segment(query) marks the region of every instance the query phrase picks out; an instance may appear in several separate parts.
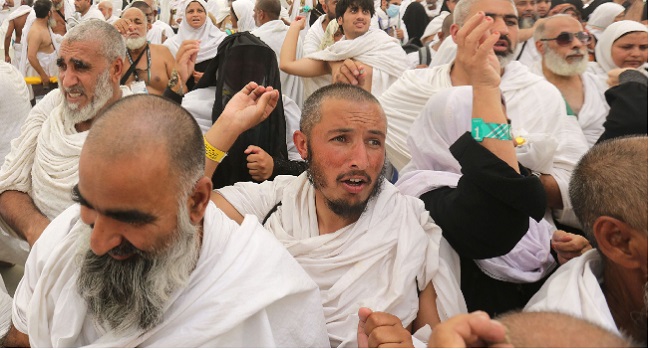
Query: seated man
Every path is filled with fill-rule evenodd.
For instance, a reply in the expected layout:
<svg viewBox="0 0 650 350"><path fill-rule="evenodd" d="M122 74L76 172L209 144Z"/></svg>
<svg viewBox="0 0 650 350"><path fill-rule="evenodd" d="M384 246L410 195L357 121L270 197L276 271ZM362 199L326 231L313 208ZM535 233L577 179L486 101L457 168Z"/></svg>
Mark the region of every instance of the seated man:
<svg viewBox="0 0 650 350"><path fill-rule="evenodd" d="M381 30L369 30L371 18L374 13L374 8L372 0L340 0L336 6L336 16L345 38L326 49L308 55L296 61L296 50L299 33L304 26L305 19L300 19L292 23L283 44L280 56L280 69L287 73L305 77L316 77L337 72L345 59L352 59L359 63L361 73L357 78L359 86L379 97L408 67L406 54L396 39L389 36Z"/></svg>
<svg viewBox="0 0 650 350"><path fill-rule="evenodd" d="M61 45L57 62L59 69L59 88L46 95L29 113L19 136L12 144L11 150L0 170L0 241L22 239L33 245L50 221L71 205L70 191L78 181L78 162L80 151L95 114L103 107L129 93L127 89L123 90L118 86L123 67L123 57L126 47L118 31L104 21L87 21L68 32Z"/></svg>
<svg viewBox="0 0 650 350"><path fill-rule="evenodd" d="M126 38L127 54L130 66L125 68L124 73L121 79L121 84L129 86L134 93L147 93L161 95L167 86L169 80L177 63L168 48L162 45L148 44L146 34L150 26L144 13L139 8L129 8L122 13L122 18L128 22L128 32L123 36Z"/></svg>
<svg viewBox="0 0 650 350"><path fill-rule="evenodd" d="M587 141L589 147L593 146L604 131L603 123L609 110L603 91L607 88L595 74L586 71L589 60L587 48L589 37L588 33L584 32L581 23L570 16L565 14L560 14L551 17L537 26L534 36L535 43L537 50L542 57L542 61L533 65L532 71L544 77L559 89L568 107L568 114L576 116Z"/></svg>
<svg viewBox="0 0 650 350"><path fill-rule="evenodd" d="M388 117L389 125L387 141L387 154L392 164L401 171L411 159L407 144L407 137L414 121L422 111L427 101L434 94L449 87L468 85L469 81L467 61L475 48L463 45L464 38L459 35L460 30L471 17L480 12L486 13L492 22L490 33L498 32L500 36L493 49L499 61L501 70L501 88L514 135L527 134L545 135L543 139L556 141L558 145L549 152L553 160L546 166L531 170L537 172L545 189L548 208L553 209L557 220L568 225L579 225L572 212L568 196L568 183L571 171L580 157L588 148L583 134L575 118L567 116L565 104L559 91L551 84L530 72L527 68L516 61L512 61L514 46L517 41L518 29L517 13L512 0L460 0L455 8L454 23L451 28L452 38L458 45L458 51L453 63L443 65L430 69L406 71L379 99ZM417 164L413 164L410 170L419 169Z"/></svg>
<svg viewBox="0 0 650 350"><path fill-rule="evenodd" d="M648 137L631 137L605 141L593 147L580 161L576 167L570 185L571 201L588 237L596 248L564 265L549 278L542 288L530 301L525 309L532 311L561 311L593 322L613 332L630 335L634 340L647 347L648 334L647 309L648 257L647 215L648 201Z"/></svg>
<svg viewBox="0 0 650 350"><path fill-rule="evenodd" d="M320 287L331 346L356 346L357 309L360 305L396 314L411 334L427 325L433 327L440 321L466 310L457 279L450 267L457 259L419 199L403 195L383 177L386 119L376 99L367 91L348 84L334 84L320 89L306 100L299 131L294 133L294 142L300 154L308 163L308 170L299 176L278 176L275 180L257 184L248 182L217 189L212 198L234 221L241 222L246 214L253 214L278 238ZM213 155L207 158L206 175L211 175L238 135L246 129L238 123L217 120L205 136Z"/></svg>
<svg viewBox="0 0 650 350"><path fill-rule="evenodd" d="M54 220L34 247L25 268L25 276L15 294L12 325L3 346L69 347L326 347L327 335L317 286L280 244L250 216L239 225L210 203L211 181L204 174L205 152L199 127L188 113L172 102L160 97L136 95L121 100L100 113L84 145L79 162L79 183L74 187L73 196L79 205L73 205ZM257 124L258 116L231 104L221 118ZM244 101L258 104L278 102L270 99L261 99L248 87L241 92ZM156 149L156 157L151 156L152 147Z"/></svg>

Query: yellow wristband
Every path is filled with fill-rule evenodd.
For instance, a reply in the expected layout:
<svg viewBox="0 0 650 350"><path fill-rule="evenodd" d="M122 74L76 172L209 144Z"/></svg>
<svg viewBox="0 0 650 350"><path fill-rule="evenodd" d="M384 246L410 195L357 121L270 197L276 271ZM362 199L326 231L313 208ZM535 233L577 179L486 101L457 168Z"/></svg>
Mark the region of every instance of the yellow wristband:
<svg viewBox="0 0 650 350"><path fill-rule="evenodd" d="M207 158L218 163L221 163L228 153L220 150L211 145L208 141L204 136L205 153Z"/></svg>

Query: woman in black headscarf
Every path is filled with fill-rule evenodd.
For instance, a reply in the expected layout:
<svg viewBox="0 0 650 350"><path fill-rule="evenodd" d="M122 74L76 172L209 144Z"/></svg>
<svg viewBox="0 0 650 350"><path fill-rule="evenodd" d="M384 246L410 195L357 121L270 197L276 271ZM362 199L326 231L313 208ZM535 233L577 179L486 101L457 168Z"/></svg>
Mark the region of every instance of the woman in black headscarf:
<svg viewBox="0 0 650 350"><path fill-rule="evenodd" d="M429 19L423 6L417 1L413 1L407 8L402 19L405 25L410 37L409 43L422 47L420 39L423 34L426 27L430 19Z"/></svg>

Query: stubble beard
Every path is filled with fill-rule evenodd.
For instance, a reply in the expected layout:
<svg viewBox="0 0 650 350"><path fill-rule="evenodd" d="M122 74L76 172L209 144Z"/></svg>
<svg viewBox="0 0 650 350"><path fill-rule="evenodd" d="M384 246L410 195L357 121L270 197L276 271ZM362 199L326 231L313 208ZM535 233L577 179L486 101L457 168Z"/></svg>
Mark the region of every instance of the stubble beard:
<svg viewBox="0 0 650 350"><path fill-rule="evenodd" d="M326 197L322 192L323 189L328 187L326 177L321 167L318 163L313 161L312 156L313 153L308 143L308 156L306 160L308 164L307 171L306 169L308 179L316 191L321 191L329 209L338 216L345 219L358 219L366 209L369 202L373 199L378 196L382 189L382 187L385 177L386 167L385 163L373 186L368 198L360 202L351 204L343 198L331 199ZM372 178L364 171L356 171L355 173L360 172L364 173L372 182Z"/></svg>

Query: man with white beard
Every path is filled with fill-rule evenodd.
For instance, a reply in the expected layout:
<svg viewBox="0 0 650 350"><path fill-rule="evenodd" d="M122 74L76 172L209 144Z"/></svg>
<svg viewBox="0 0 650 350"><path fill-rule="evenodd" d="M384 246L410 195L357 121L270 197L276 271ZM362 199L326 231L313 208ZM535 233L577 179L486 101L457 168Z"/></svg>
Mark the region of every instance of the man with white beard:
<svg viewBox="0 0 650 350"><path fill-rule="evenodd" d="M542 56L542 62L535 65L532 70L543 76L560 90L566 102L568 109L567 114L576 116L590 148L593 146L605 129L603 125L610 108L602 91L608 89L597 76L586 71L589 60L587 49L589 34L583 31L581 24L570 15L558 14L537 26L534 37L537 50Z"/></svg>
<svg viewBox="0 0 650 350"><path fill-rule="evenodd" d="M99 2L97 6L97 8L101 11L104 16L105 20L110 24L112 24L120 18L120 17L115 15L113 7L113 4L111 0L104 0L100 2Z"/></svg>
<svg viewBox="0 0 650 350"><path fill-rule="evenodd" d="M535 155L547 160L529 168L536 172L545 188L549 209L555 209L556 220L571 226L579 225L570 209L571 205L568 199L568 184L572 170L579 158L589 148L576 119L567 116L564 102L560 93L553 85L533 74L524 66L513 60L513 52L518 34L518 20L513 2L509 0L460 0L454 11L454 23L451 28L451 36L456 43L459 30L470 17L479 12L484 12L492 23L491 33L499 32L500 38L493 47L501 67L501 81L500 88L504 96L508 115L511 121L514 135L531 135L546 140L552 139L555 145L543 144L550 150ZM411 159L407 144L407 138L414 120L419 116L430 97L441 90L454 86L468 85L467 70L459 60L430 69L406 71L379 99L388 117L387 154L392 164L401 171ZM461 48L459 43L457 56L466 55L470 48ZM414 164L408 170L417 170L419 165Z"/></svg>
<svg viewBox="0 0 650 350"><path fill-rule="evenodd" d="M595 248L563 265L549 278L541 289L527 304L524 311L559 311L587 320L615 333L631 336L642 347L648 347L648 188L648 137L644 136L609 140L595 145L580 161L574 171L570 186L571 201L587 235Z"/></svg>
<svg viewBox="0 0 650 350"><path fill-rule="evenodd" d="M212 188L211 180L204 175L206 151L199 127L189 113L171 101L156 96L132 95L113 104L98 115L81 153L79 161L79 181L72 191L77 205L73 205L54 220L34 247L25 268L25 276L15 294L12 325L5 339L5 346L29 345L36 347L326 347L328 342L318 287L292 257L254 217L248 217L239 226L209 201ZM268 92L251 82L234 97L220 118L253 126L267 115L277 103L277 91Z"/></svg>
<svg viewBox="0 0 650 350"><path fill-rule="evenodd" d="M130 66L124 68L124 74L121 80L121 84L129 86L134 93L148 93L162 95L172 75L176 65L176 61L167 47L162 45L150 44L147 41L147 32L150 26L144 13L139 8L129 8L122 13L122 19L126 20L128 24L128 31L123 35L126 39L127 52L127 56ZM183 91L187 91L186 86Z"/></svg>
<svg viewBox="0 0 650 350"><path fill-rule="evenodd" d="M120 90L119 83L123 68L123 56L126 49L122 37L113 27L103 21L87 21L68 33L61 45L57 62L59 69L59 88L46 95L31 111L24 124L19 137L12 141L11 150L0 170L0 241L23 239L33 245L50 221L71 205L70 191L78 179L78 162L80 151L96 113L109 103L118 100L129 89ZM28 255L25 250L23 260Z"/></svg>

